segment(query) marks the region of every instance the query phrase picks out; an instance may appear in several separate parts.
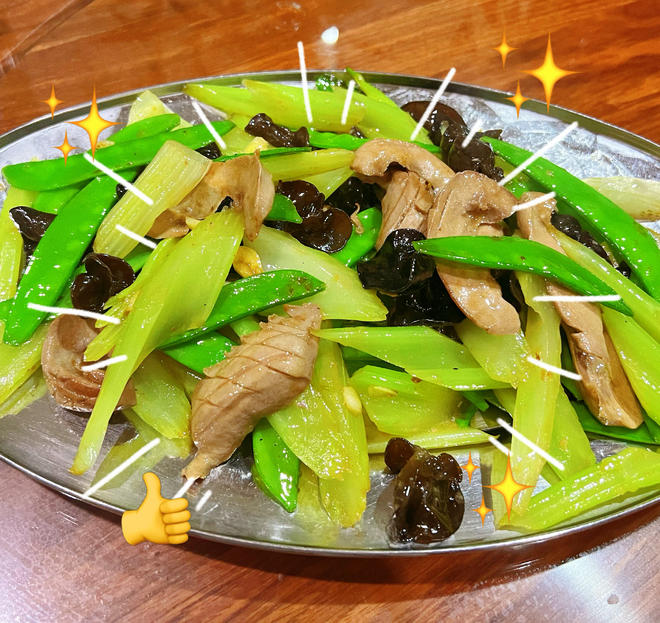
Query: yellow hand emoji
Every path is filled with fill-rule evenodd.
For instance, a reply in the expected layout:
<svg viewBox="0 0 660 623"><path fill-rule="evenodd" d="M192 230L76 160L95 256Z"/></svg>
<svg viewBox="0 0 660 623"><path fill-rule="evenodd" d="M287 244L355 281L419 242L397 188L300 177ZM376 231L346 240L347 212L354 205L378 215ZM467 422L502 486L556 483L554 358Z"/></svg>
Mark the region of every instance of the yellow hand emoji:
<svg viewBox="0 0 660 623"><path fill-rule="evenodd" d="M178 544L185 543L188 539L187 533L190 529L190 513L187 509L188 500L184 498L168 499L161 496L160 481L156 474L149 472L142 475L147 489L146 496L138 509L124 512L122 516L122 530L126 540L129 544L134 545L146 540L155 543L168 544Z"/></svg>

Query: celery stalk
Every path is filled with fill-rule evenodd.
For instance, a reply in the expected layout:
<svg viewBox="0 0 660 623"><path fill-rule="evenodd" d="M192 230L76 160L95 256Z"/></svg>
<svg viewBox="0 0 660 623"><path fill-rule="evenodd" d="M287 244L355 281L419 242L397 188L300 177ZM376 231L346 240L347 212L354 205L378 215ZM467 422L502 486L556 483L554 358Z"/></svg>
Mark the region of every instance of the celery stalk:
<svg viewBox="0 0 660 623"><path fill-rule="evenodd" d="M31 206L37 194L33 192L9 187L0 214L0 302L12 298L15 294L23 259L23 240L18 228L10 217L9 210L19 205Z"/></svg>
<svg viewBox="0 0 660 623"><path fill-rule="evenodd" d="M410 374L423 380L453 389L464 390L486 389L504 387L504 383L494 380L480 367L465 347L427 327L347 327L335 329L324 329L315 333L323 338L334 341L376 357L396 366L403 368Z"/></svg>
<svg viewBox="0 0 660 623"><path fill-rule="evenodd" d="M264 271L283 269L295 269L304 271L326 283L325 290L305 300L319 305L325 318L377 322L385 319L387 311L375 292L364 289L355 271L343 265L338 260L323 252L306 247L286 233L263 226L257 239L252 242L246 241L245 245L255 250L260 258Z"/></svg>
<svg viewBox="0 0 660 623"><path fill-rule="evenodd" d="M575 517L602 504L613 501L627 494L660 485L660 454L649 450L636 447L629 447L616 454L604 459L597 465L578 472L572 479L551 486L533 497L526 511L520 515L512 515L510 523L516 527L531 531L539 531Z"/></svg>
<svg viewBox="0 0 660 623"><path fill-rule="evenodd" d="M590 178L582 180L610 199L635 219L649 221L655 221L660 219L660 181L656 180L617 176L601 178Z"/></svg>
<svg viewBox="0 0 660 623"><path fill-rule="evenodd" d="M322 149L318 150L273 156L262 160L262 164L271 174L274 180L297 180L347 167L351 164L354 155L352 151L341 149Z"/></svg>
<svg viewBox="0 0 660 623"><path fill-rule="evenodd" d="M347 66L346 71L350 77L352 79L356 82L357 86L361 89L365 96L373 100L398 108L397 104L381 91L377 88L369 84L362 74L351 69Z"/></svg>
<svg viewBox="0 0 660 623"><path fill-rule="evenodd" d="M163 103L153 92L146 90L137 96L130 109L127 124L128 125L147 118L165 114L173 113L173 110ZM190 123L182 119L175 129L191 126Z"/></svg>
<svg viewBox="0 0 660 623"><path fill-rule="evenodd" d="M191 406L184 390L176 377L165 364L166 356L158 351L149 355L136 370L132 377L137 399L133 410L143 421L151 426L160 434L170 439L185 437L189 435L189 424L191 413Z"/></svg>
<svg viewBox="0 0 660 623"><path fill-rule="evenodd" d="M432 431L436 427L451 422L457 413L461 398L460 393L424 381L413 382L409 374L384 368L365 366L356 372L350 379L350 384L358 391L366 413L379 430L389 434L407 437L411 435Z"/></svg>
<svg viewBox="0 0 660 623"><path fill-rule="evenodd" d="M124 258L139 243L115 229L119 225L141 236L146 235L157 217L168 209L173 208L198 184L208 170L211 162L200 154L175 141L166 141L149 164L135 182L135 186L153 200L153 205L148 205L140 198L129 191L114 205L101 224L94 242L94 251Z"/></svg>
<svg viewBox="0 0 660 623"><path fill-rule="evenodd" d="M632 310L635 321L656 340L660 342L660 324L657 320L660 316L660 304L591 250L574 240L559 231L553 232L567 256L597 276L607 285L620 295L624 303Z"/></svg>
<svg viewBox="0 0 660 623"><path fill-rule="evenodd" d="M353 171L347 166L321 173L305 176L300 179L311 183L327 198L347 180L352 176Z"/></svg>
<svg viewBox="0 0 660 623"><path fill-rule="evenodd" d="M527 363L524 381L519 383L517 391L513 417L513 428L545 451L549 450L552 434L557 397L561 387L559 375ZM528 307L525 337L533 357L556 367L560 367L561 346L560 323L559 317L552 303L534 301L535 296L545 294L545 280L541 277L525 273L516 273ZM514 436L511 442L511 466L514 477L518 483L534 487L546 460L540 455L532 451L529 446ZM512 509L520 512L526 507L531 497L532 489L527 489L515 497Z"/></svg>
<svg viewBox="0 0 660 623"><path fill-rule="evenodd" d="M30 377L7 398L4 402L0 403L0 418L10 414L18 414L25 408L45 395L47 391L47 389L43 375L40 369L37 369Z"/></svg>
<svg viewBox="0 0 660 623"><path fill-rule="evenodd" d="M171 251L154 272L151 279L145 284L124 322L113 354L126 356L126 360L108 367L97 400L82 437L71 471L76 474L84 473L94 464L101 446L109 419L129 378L146 356L172 335L201 326L208 316L227 276L243 233L242 216L234 210L225 210L208 217L182 239L174 243Z"/></svg>
<svg viewBox="0 0 660 623"><path fill-rule="evenodd" d="M616 349L625 372L638 399L647 413L656 423L660 424L660 344L632 319L612 309L603 308L603 319L608 332Z"/></svg>

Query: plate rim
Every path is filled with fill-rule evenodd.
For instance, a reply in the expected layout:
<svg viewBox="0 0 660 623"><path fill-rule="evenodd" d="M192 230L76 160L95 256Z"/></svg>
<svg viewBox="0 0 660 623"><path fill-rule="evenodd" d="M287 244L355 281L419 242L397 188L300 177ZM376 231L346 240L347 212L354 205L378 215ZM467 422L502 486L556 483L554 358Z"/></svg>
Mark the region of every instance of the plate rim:
<svg viewBox="0 0 660 623"><path fill-rule="evenodd" d="M582 523L560 527L533 534L523 534L497 541L451 545L444 547L369 549L336 548L294 544L226 535L192 528L189 535L224 544L281 553L316 556L369 558L426 556L434 554L457 554L471 552L482 552L505 548L517 549L546 542L592 529L633 513L657 506L660 511L660 492L655 496ZM552 103L547 109L546 103L536 99L528 99L525 109L568 123L574 121L587 130L622 142L660 160L660 145L644 137L615 125ZM190 83L208 83L218 81L234 85L244 79L258 79L274 82L300 82L300 70L275 70L270 71L224 74L174 81L142 87L97 99L98 104L108 106L120 106L128 103L138 94L148 89L160 97L181 93L184 85ZM58 111L52 116L48 114L35 118L0 135L0 150L32 133L83 114L91 102L87 101ZM123 513L125 509L99 499L86 497L81 493L47 478L0 452L0 459L40 483L70 498L117 515ZM392 86L438 89L442 79L408 74L366 71L361 73L370 83ZM509 93L502 90L459 82L451 82L447 93L455 93L501 103ZM342 69L308 70L308 78L311 83L321 74L344 72L343 68Z"/></svg>

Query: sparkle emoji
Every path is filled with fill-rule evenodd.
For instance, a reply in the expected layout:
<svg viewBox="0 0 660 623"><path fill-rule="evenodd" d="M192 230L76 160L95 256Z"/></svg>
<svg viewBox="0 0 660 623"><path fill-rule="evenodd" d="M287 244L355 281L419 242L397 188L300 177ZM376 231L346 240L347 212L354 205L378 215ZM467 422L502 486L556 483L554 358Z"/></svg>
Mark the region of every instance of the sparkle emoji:
<svg viewBox="0 0 660 623"><path fill-rule="evenodd" d="M482 522L482 526L484 525L485 519L488 514L492 512L492 509L488 508L485 504L485 501L483 495L480 507L476 509L472 509L473 511L478 513L480 515Z"/></svg>
<svg viewBox="0 0 660 623"><path fill-rule="evenodd" d="M58 105L62 103L62 100L59 100L55 95L54 85L51 85L51 92L50 97L46 100L42 101L49 106L51 114L51 118L53 118L55 109Z"/></svg>
<svg viewBox="0 0 660 623"><path fill-rule="evenodd" d="M470 451L468 461L466 465L462 465L461 468L465 470L468 474L468 479L471 483L471 479L473 474L473 472L480 468L472 462L471 456L471 452Z"/></svg>
<svg viewBox="0 0 660 623"><path fill-rule="evenodd" d="M521 105L530 98L525 97L521 94L519 80L517 83L516 93L513 95L515 96L504 98L513 102L516 108L517 113L517 117L519 117Z"/></svg>
<svg viewBox="0 0 660 623"><path fill-rule="evenodd" d="M510 47L507 42L505 32L503 32L501 44L493 49L499 53L502 59L502 67L505 68L506 59L509 54L518 48Z"/></svg>
<svg viewBox="0 0 660 623"><path fill-rule="evenodd" d="M526 485L522 485L515 480L512 473L511 467L510 456L507 461L507 468L503 480L499 483L495 485L484 485L499 492L504 498L507 510L507 515L510 519L511 510L515 496L523 490L531 487Z"/></svg>
<svg viewBox="0 0 660 623"><path fill-rule="evenodd" d="M58 149L63 153L65 165L69 154L75 147L70 144L68 140L67 132L65 131L64 139L62 144L53 148Z"/></svg>
<svg viewBox="0 0 660 623"><path fill-rule="evenodd" d="M99 113L96 98L96 92L94 87L92 102L88 116L84 120L73 122L68 122L80 127L86 131L89 137L91 146L92 156L94 156L100 134L107 128L120 122L111 122L101 117Z"/></svg>
<svg viewBox="0 0 660 623"><path fill-rule="evenodd" d="M545 57L543 64L535 69L529 70L523 70L527 73L537 78L543 85L546 97L547 109L549 109L551 97L555 84L562 78L579 72L566 70L562 69L555 64L551 44L551 39L549 34Z"/></svg>
<svg viewBox="0 0 660 623"><path fill-rule="evenodd" d="M188 500L184 498L169 499L161 497L161 490L159 478L152 471L142 475L147 489L146 495L142 503L136 510L127 511L122 514L122 531L127 542L133 546L144 541L163 544L178 544L185 543L188 539L190 513L187 509L188 505Z"/></svg>

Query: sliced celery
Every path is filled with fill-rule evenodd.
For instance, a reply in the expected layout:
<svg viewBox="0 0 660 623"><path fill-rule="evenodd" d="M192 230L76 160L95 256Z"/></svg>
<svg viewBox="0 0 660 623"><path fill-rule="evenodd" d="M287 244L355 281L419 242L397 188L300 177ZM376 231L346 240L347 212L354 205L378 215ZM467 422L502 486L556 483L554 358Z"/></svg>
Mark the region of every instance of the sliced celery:
<svg viewBox="0 0 660 623"><path fill-rule="evenodd" d="M527 511L520 515L512 515L510 523L516 527L531 531L539 531L575 517L602 504L613 501L625 495L644 489L660 486L660 454L649 450L636 447L629 447L616 454L604 459L598 464L577 473L572 479L553 485L532 497Z"/></svg>
<svg viewBox="0 0 660 623"><path fill-rule="evenodd" d="M590 178L582 180L610 199L635 219L649 221L655 221L660 219L660 181L656 180L617 176L599 178Z"/></svg>
<svg viewBox="0 0 660 623"><path fill-rule="evenodd" d="M36 196L35 192L9 187L0 214L0 302L12 298L15 294L23 259L23 240L18 228L10 217L9 210L19 205L31 206Z"/></svg>
<svg viewBox="0 0 660 623"><path fill-rule="evenodd" d="M423 381L413 382L409 374L388 369L371 366L365 366L356 372L350 379L350 384L358 391L366 413L379 430L394 435L407 436L431 431L437 426L441 426L452 421L457 414L461 398L460 393Z"/></svg>
<svg viewBox="0 0 660 623"><path fill-rule="evenodd" d="M137 96L130 108L127 125L147 118L165 114L170 114L174 112L158 98L153 92L146 90ZM189 127L190 123L181 118L178 128Z"/></svg>
<svg viewBox="0 0 660 623"><path fill-rule="evenodd" d="M208 217L182 239L174 243L171 251L153 272L123 323L113 354L126 356L126 360L107 367L101 390L81 440L71 471L76 474L84 473L94 464L101 446L109 419L130 376L150 352L174 334L198 327L206 320L226 278L243 233L242 216L234 210L225 210Z"/></svg>
<svg viewBox="0 0 660 623"><path fill-rule="evenodd" d="M275 155L271 157L262 159L262 164L271 174L274 180L295 180L330 172L348 167L352 161L354 155L352 151L341 149L327 149L280 155Z"/></svg>
<svg viewBox="0 0 660 623"><path fill-rule="evenodd" d="M334 341L376 357L405 370L410 374L423 380L454 389L461 390L487 389L506 386L505 384L492 379L476 362L465 347L445 336L427 327L345 327L347 328L326 329L316 332L322 338Z"/></svg>
<svg viewBox="0 0 660 623"><path fill-rule="evenodd" d="M611 265L585 246L558 231L552 232L570 259L576 262L594 274L617 293L632 311L634 320L657 341L660 341L660 324L658 320L660 316L660 304L630 280L626 278Z"/></svg>
<svg viewBox="0 0 660 623"><path fill-rule="evenodd" d="M301 178L305 181L311 183L327 198L347 180L352 176L353 171L347 166L325 172L312 175L308 175Z"/></svg>
<svg viewBox="0 0 660 623"><path fill-rule="evenodd" d="M37 369L30 377L7 398L4 402L0 403L0 418L10 414L18 414L29 405L43 397L46 393L47 389L43 375L40 369Z"/></svg>
<svg viewBox="0 0 660 623"><path fill-rule="evenodd" d="M42 347L48 330L49 322L41 324L32 336L24 343L18 346L9 345L0 341L0 404L7 400L40 366ZM0 322L0 339L4 330L4 325Z"/></svg>
<svg viewBox="0 0 660 623"><path fill-rule="evenodd" d="M263 226L259 235L254 242L245 241L246 246L253 248L259 255L264 270L293 269L302 270L321 280L326 286L325 290L305 300L319 305L325 318L375 322L384 320L388 312L374 291L364 289L355 271L341 264L338 260L323 252L306 247L286 233Z"/></svg>
<svg viewBox="0 0 660 623"><path fill-rule="evenodd" d="M114 205L101 224L94 242L94 251L123 258L140 243L118 231L115 226L120 225L141 236L146 235L157 217L166 210L173 208L198 184L208 170L211 162L199 153L175 141L166 141L135 182L135 186L153 200L153 204L149 205L136 195L129 191Z"/></svg>
<svg viewBox="0 0 660 623"><path fill-rule="evenodd" d="M191 405L181 384L165 363L166 355L155 351L143 361L132 376L136 394L136 403L133 410L142 420L151 426L160 434L171 439L189 436L189 424L191 412Z"/></svg>
<svg viewBox="0 0 660 623"><path fill-rule="evenodd" d="M660 344L643 329L632 319L614 310L607 308L603 308L603 319L608 332L616 349L625 372L636 395L646 412L656 423L660 424Z"/></svg>
<svg viewBox="0 0 660 623"><path fill-rule="evenodd" d="M351 69L352 68L347 67L346 72L356 83L357 85L368 98L387 104L394 107L398 108L397 104L381 91L377 88L369 84L362 74Z"/></svg>

